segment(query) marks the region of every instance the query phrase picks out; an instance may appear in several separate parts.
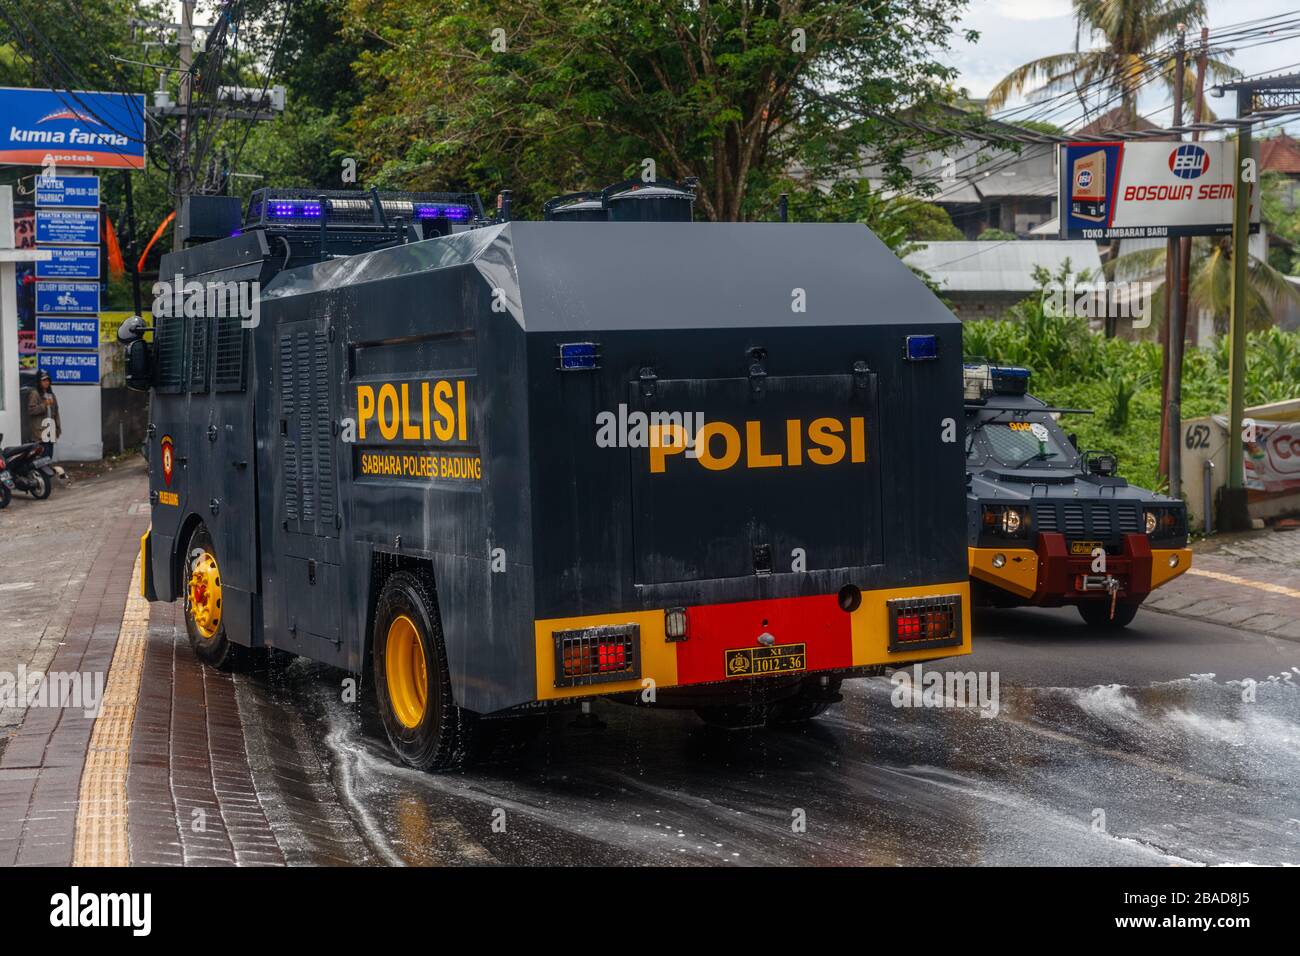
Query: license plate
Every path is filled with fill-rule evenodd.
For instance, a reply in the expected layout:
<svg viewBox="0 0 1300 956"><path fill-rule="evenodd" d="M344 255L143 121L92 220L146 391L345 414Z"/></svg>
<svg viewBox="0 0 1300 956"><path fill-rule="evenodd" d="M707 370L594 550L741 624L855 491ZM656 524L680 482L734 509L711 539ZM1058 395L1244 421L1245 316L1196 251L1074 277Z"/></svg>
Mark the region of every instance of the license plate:
<svg viewBox="0 0 1300 956"><path fill-rule="evenodd" d="M13 480L11 475L7 471L0 474L0 482L9 487L13 487Z"/></svg>
<svg viewBox="0 0 1300 956"><path fill-rule="evenodd" d="M1070 546L1070 553L1073 555L1081 555L1090 556L1094 549L1103 548L1103 542L1099 541L1073 541Z"/></svg>
<svg viewBox="0 0 1300 956"><path fill-rule="evenodd" d="M760 676L788 672L798 672L806 670L806 644L794 644L729 650L725 651L725 668L727 677L743 677Z"/></svg>

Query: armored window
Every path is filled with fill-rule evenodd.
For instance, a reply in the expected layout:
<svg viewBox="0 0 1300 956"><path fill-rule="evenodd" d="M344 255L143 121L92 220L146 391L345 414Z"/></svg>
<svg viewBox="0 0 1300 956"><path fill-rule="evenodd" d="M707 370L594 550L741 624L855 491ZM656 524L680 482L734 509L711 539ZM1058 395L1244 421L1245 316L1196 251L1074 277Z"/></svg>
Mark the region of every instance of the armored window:
<svg viewBox="0 0 1300 956"><path fill-rule="evenodd" d="M176 392L181 391L186 381L185 345L186 320L182 317L155 317L154 343L157 373L157 389L161 392Z"/></svg>
<svg viewBox="0 0 1300 956"><path fill-rule="evenodd" d="M220 316L216 321L215 361L213 379L213 390L219 392L231 392L244 391L246 387L246 371L247 335L239 315Z"/></svg>
<svg viewBox="0 0 1300 956"><path fill-rule="evenodd" d="M204 393L208 391L208 380L210 359L211 319L199 317L188 320L190 337L188 369L188 385L191 393Z"/></svg>

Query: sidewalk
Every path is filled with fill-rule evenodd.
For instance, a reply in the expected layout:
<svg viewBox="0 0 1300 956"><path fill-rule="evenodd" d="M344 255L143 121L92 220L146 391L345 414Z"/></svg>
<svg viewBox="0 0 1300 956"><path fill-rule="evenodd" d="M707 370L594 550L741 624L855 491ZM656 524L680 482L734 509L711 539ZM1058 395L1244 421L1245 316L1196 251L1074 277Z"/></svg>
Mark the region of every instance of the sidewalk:
<svg viewBox="0 0 1300 956"><path fill-rule="evenodd" d="M1196 544L1191 570L1155 591L1143 607L1300 642L1300 530L1278 531L1267 529L1230 535L1215 535Z"/></svg>

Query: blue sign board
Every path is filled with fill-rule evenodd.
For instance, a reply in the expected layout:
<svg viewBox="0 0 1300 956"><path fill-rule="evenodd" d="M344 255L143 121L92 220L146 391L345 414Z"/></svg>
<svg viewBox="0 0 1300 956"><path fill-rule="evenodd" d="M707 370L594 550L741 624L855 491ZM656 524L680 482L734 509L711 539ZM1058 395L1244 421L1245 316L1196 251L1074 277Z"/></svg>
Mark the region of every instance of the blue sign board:
<svg viewBox="0 0 1300 956"><path fill-rule="evenodd" d="M100 180L98 176L65 176L51 177L40 174L35 179L35 203L37 207L67 207L98 208L100 201Z"/></svg>
<svg viewBox="0 0 1300 956"><path fill-rule="evenodd" d="M38 316L36 342L38 349L97 349L99 345L99 321L97 317L67 318L48 316Z"/></svg>
<svg viewBox="0 0 1300 956"><path fill-rule="evenodd" d="M39 356L39 367L49 372L53 384L98 384L100 380L99 351L85 352L41 352Z"/></svg>
<svg viewBox="0 0 1300 956"><path fill-rule="evenodd" d="M99 310L99 284L95 282L42 281L35 284L35 310L37 314L67 315L72 314L97 314Z"/></svg>
<svg viewBox="0 0 1300 956"><path fill-rule="evenodd" d="M17 88L0 88L0 163L14 165L96 168L141 169L145 168L145 104L143 95L119 93Z"/></svg>
<svg viewBox="0 0 1300 956"><path fill-rule="evenodd" d="M99 279L101 274L100 267L100 248L96 246L45 246L41 248L53 254L49 260L38 260L35 264L35 276L39 279Z"/></svg>
<svg viewBox="0 0 1300 956"><path fill-rule="evenodd" d="M53 209L38 209L35 214L36 240L38 244L53 243L68 243L99 244L99 210L88 211Z"/></svg>

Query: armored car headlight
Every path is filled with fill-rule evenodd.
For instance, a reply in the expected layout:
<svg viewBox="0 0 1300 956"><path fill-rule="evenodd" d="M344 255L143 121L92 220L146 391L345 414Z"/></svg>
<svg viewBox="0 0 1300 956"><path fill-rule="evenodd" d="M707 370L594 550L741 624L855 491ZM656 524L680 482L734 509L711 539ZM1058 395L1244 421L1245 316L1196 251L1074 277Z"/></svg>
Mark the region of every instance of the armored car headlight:
<svg viewBox="0 0 1300 956"><path fill-rule="evenodd" d="M1144 513L1144 527L1145 533L1149 535L1155 531L1158 523L1156 513L1147 509Z"/></svg>
<svg viewBox="0 0 1300 956"><path fill-rule="evenodd" d="M982 521L985 532L1006 537L1023 537L1027 530L1027 521L1025 512L1022 508L1013 506L998 506L984 505L982 511Z"/></svg>

